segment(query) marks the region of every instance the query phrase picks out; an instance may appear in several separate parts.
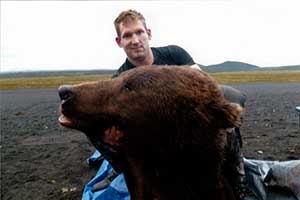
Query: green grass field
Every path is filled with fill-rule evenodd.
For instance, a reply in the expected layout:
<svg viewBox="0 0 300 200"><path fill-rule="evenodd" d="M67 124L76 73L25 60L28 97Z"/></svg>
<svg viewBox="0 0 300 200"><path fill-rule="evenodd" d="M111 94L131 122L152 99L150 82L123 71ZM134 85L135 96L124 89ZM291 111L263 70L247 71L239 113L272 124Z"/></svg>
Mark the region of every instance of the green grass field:
<svg viewBox="0 0 300 200"><path fill-rule="evenodd" d="M72 76L51 76L35 77L13 78L0 78L0 89L28 88L36 88L53 87L57 87L64 84L74 84L88 81L92 81L110 79L111 75L76 75ZM300 82L300 73L299 69L294 71L268 71L238 72L234 72L212 73L210 74L219 81L219 83L227 84L230 83L242 83L265 82Z"/></svg>

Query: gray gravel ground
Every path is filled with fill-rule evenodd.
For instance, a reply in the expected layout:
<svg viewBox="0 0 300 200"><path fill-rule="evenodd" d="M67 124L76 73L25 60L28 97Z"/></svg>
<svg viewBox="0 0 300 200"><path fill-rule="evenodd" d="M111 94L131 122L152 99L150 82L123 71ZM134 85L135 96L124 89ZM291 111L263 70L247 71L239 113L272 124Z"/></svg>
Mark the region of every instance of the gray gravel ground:
<svg viewBox="0 0 300 200"><path fill-rule="evenodd" d="M86 164L86 159L93 153L94 149L82 133L61 127L57 122L59 101L56 88L46 89L28 89L0 90L1 120L1 199L6 200L42 199L69 200L80 199L84 184L93 177L97 169L92 168ZM269 160L281 160L300 159L300 129L299 118L295 110L296 106L300 105L300 83L256 83L254 84L233 84L232 86L239 89L247 95L247 99L243 125L241 129L243 138L243 151L245 157L250 158Z"/></svg>

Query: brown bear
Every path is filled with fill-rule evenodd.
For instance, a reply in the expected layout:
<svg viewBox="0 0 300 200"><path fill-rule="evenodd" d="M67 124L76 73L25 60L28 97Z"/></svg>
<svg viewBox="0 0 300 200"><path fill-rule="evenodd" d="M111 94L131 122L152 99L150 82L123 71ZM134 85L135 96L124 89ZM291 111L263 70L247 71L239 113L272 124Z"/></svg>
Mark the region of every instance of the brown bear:
<svg viewBox="0 0 300 200"><path fill-rule="evenodd" d="M216 80L206 73L199 70L186 67L145 66L126 71L120 76L111 80L84 83L72 86L61 86L58 91L62 100L60 108L62 114L58 121L64 126L79 130L85 133L95 147L99 150L118 172L123 172L132 200L169 200L198 199L221 200L234 200L235 196L233 191L221 170L224 159L224 152L227 130L234 127L238 124L242 108L237 104L228 102L224 98Z"/></svg>

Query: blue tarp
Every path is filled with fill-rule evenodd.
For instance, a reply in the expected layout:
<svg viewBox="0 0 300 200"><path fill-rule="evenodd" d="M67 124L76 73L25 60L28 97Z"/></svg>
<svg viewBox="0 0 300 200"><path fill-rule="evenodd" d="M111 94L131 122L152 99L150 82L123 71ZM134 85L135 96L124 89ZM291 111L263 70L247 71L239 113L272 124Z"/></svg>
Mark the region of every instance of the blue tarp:
<svg viewBox="0 0 300 200"><path fill-rule="evenodd" d="M108 174L112 171L112 166L105 160L104 160L100 168L93 179L88 182L84 188L83 194L82 196L82 200L130 200L130 196L127 188L123 174L118 175L111 183L107 188L94 192L92 190L93 186L106 178ZM91 157L92 159L96 159L95 155L102 155L98 152L95 152Z"/></svg>
<svg viewBox="0 0 300 200"><path fill-rule="evenodd" d="M249 184L253 189L257 195L259 200L300 200L300 160L284 161L281 162L277 161L268 161L258 160L244 159L246 174ZM119 174L110 184L109 186L103 189L93 193L92 189L95 184L105 179L112 170L112 166L105 160L104 160L100 168L94 178L87 183L83 191L82 200L130 200L130 196L125 182L123 174ZM288 188L292 191L292 195L287 195L283 196L279 191L269 195L268 186L278 186L284 188ZM98 159L101 155L97 150L88 160L88 162L92 162Z"/></svg>

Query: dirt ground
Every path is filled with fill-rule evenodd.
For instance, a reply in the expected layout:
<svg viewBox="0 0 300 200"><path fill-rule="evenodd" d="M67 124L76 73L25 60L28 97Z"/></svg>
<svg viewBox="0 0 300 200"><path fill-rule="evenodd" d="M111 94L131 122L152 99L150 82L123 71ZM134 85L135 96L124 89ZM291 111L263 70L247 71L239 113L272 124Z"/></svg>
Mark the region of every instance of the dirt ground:
<svg viewBox="0 0 300 200"><path fill-rule="evenodd" d="M86 160L95 150L82 133L62 127L57 123L59 100L56 88L46 89L27 89L1 90L1 144L0 148L1 154L1 199L6 200L42 199L69 200L81 199L82 190L84 186L95 174L97 170L87 165ZM300 83L273 84L265 83L256 83L254 84L233 84L235 88L239 89L247 94L246 110L242 127L243 143L243 150L245 158L269 160L283 160L300 159L300 131L299 118L294 106L300 106Z"/></svg>

